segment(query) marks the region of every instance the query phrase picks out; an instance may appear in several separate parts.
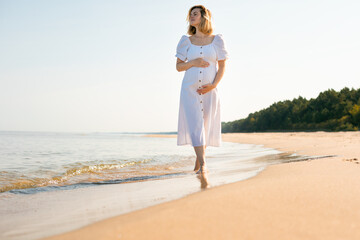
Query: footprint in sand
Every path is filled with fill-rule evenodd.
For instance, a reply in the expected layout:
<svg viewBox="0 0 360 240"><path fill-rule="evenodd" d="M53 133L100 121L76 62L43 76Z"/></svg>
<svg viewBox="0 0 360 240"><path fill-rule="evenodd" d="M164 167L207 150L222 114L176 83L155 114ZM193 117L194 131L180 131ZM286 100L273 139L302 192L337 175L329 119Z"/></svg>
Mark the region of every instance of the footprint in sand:
<svg viewBox="0 0 360 240"><path fill-rule="evenodd" d="M359 164L359 162L357 158L351 158L349 159L343 159L343 161L347 161L352 162L356 164Z"/></svg>

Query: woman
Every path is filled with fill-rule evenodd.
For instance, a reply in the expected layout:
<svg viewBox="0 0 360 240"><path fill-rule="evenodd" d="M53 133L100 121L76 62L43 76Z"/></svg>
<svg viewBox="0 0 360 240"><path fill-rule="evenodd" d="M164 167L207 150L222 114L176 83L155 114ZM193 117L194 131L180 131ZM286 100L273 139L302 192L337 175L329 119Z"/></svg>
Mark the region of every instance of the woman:
<svg viewBox="0 0 360 240"><path fill-rule="evenodd" d="M177 145L193 145L197 157L194 169L197 174L206 172L207 168L205 158L205 150L207 146L219 147L221 143L220 103L218 95L217 86L222 78L225 70L225 60L229 58L222 35L221 34L211 35L213 31L211 21L211 12L202 5L197 5L190 8L187 18L189 25L187 33L192 36L183 35L180 40L177 46L176 53L177 60L176 67L177 71L186 71L182 83L180 98L178 125Z"/></svg>

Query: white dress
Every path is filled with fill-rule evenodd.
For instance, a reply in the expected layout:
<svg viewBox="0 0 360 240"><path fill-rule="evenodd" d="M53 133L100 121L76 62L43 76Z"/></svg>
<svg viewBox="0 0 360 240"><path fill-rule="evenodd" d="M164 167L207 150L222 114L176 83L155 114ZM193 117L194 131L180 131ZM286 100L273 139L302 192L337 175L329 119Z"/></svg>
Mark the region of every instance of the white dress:
<svg viewBox="0 0 360 240"><path fill-rule="evenodd" d="M221 145L221 131L220 108L220 101L217 88L214 89L205 94L199 94L196 90L203 85L213 82L218 70L217 61L229 58L225 45L222 34L216 34L211 44L201 46L192 44L188 35L183 35L178 43L175 56L183 61L196 59L202 57L209 63L209 66L204 68L200 67L191 67L185 72L181 87L179 113L178 120L178 124L177 145L183 145L202 146L202 145L218 147Z"/></svg>

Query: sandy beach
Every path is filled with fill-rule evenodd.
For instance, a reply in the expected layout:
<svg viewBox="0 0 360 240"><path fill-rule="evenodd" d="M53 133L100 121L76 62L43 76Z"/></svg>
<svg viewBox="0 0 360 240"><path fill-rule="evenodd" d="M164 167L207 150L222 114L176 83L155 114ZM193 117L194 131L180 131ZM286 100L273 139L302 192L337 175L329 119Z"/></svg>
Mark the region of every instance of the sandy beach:
<svg viewBox="0 0 360 240"><path fill-rule="evenodd" d="M360 239L360 132L338 132L334 133L320 132L300 133L240 133L222 134L223 141L262 145L285 152L316 156L331 155L331 157L312 160L271 165L254 177L238 182L215 187L175 200L100 221L73 231L43 239L166 239L349 239ZM176 137L176 135L165 135L162 137Z"/></svg>

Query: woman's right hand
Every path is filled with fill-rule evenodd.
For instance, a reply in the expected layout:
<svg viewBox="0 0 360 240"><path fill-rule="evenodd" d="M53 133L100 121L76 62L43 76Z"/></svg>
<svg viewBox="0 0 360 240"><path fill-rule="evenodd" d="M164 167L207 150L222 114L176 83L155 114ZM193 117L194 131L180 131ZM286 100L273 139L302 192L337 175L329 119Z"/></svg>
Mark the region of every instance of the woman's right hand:
<svg viewBox="0 0 360 240"><path fill-rule="evenodd" d="M209 66L210 64L207 62L202 58L198 58L196 59L195 59L191 61L193 66L196 67L200 67L204 68Z"/></svg>

